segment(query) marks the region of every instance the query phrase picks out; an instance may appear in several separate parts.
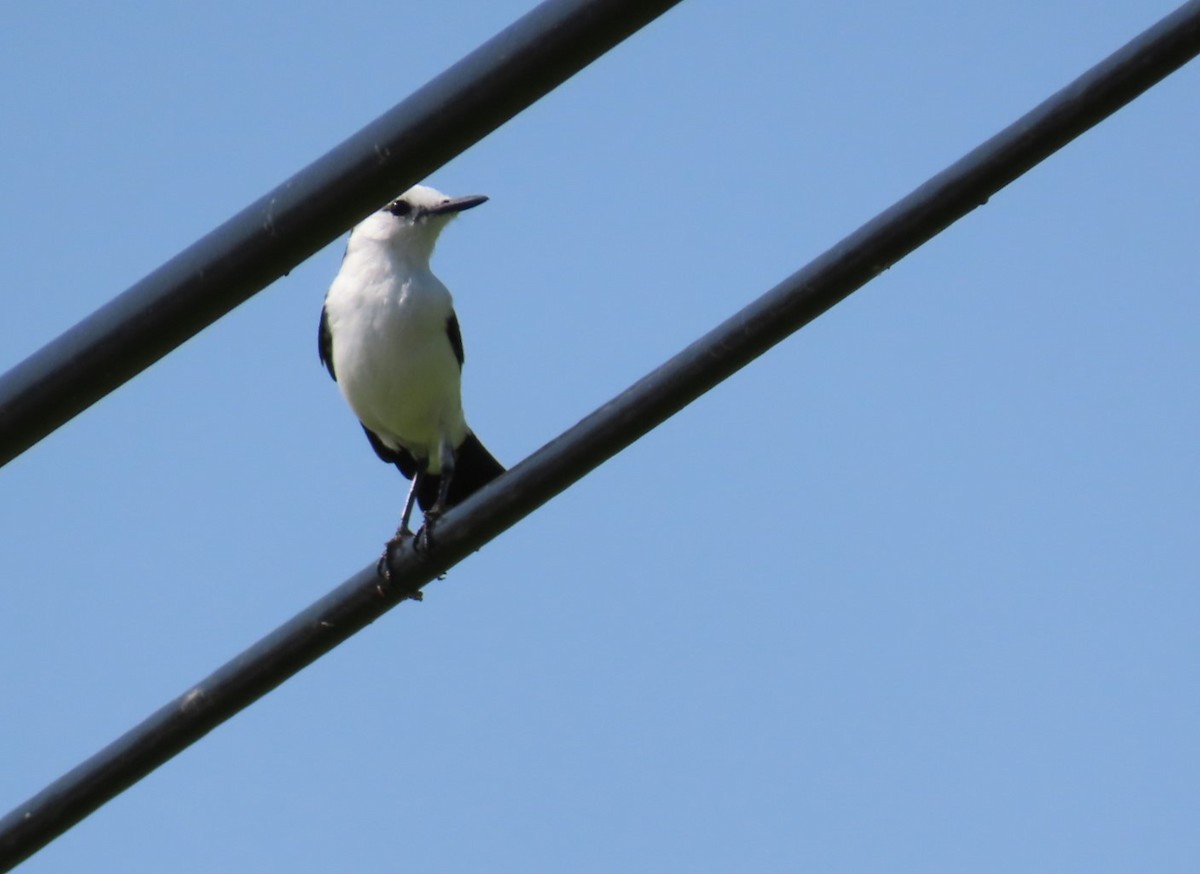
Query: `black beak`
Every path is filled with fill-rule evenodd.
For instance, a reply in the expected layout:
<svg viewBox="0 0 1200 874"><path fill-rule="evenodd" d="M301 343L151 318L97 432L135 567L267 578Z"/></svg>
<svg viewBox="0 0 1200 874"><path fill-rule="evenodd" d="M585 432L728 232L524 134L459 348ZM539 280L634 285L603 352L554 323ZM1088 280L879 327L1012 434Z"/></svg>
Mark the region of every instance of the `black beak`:
<svg viewBox="0 0 1200 874"><path fill-rule="evenodd" d="M489 197L482 195L471 195L455 198L451 198L441 203L423 210L425 215L438 215L456 213L475 207L487 201Z"/></svg>

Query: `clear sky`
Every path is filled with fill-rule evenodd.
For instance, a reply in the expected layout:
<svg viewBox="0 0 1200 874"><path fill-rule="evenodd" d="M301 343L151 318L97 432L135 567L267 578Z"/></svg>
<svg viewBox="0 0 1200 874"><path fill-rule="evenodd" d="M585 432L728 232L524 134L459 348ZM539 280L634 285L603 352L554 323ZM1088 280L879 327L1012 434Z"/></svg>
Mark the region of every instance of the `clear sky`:
<svg viewBox="0 0 1200 874"><path fill-rule="evenodd" d="M206 738L27 862L27 872L438 871L1194 872L1200 853L1200 578L1197 378L1200 68L1194 64L1156 88L432 585L423 605L406 604ZM497 456L513 464L1171 10L1172 0L754 4L689 0L430 178L444 192L492 196L447 231L433 265L455 294L466 343L465 399L471 423ZM0 471L0 809L14 807L367 563L395 527L406 483L376 459L316 356L317 313L344 246L341 240ZM0 33L0 154L4 316L0 321L0 370L17 362L399 100L529 8L525 1L9 4Z"/></svg>

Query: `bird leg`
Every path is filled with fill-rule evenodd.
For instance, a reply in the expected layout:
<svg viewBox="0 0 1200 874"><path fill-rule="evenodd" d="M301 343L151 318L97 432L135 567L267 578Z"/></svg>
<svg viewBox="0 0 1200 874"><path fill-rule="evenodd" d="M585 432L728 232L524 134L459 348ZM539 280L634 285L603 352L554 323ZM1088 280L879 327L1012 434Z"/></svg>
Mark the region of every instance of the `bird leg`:
<svg viewBox="0 0 1200 874"><path fill-rule="evenodd" d="M390 582L392 561L396 550L408 539L414 536L409 524L413 508L416 502L419 489L426 473L422 466L415 474L407 495L399 526L392 538L388 540L377 566L377 573ZM408 596L415 600L422 600L422 593L418 590Z"/></svg>
<svg viewBox="0 0 1200 874"><path fill-rule="evenodd" d="M446 508L449 491L455 468L455 452L448 442L441 446L441 467L438 491L433 505L424 511L423 524L416 536L415 546L420 551L427 552L432 546L432 530L434 525Z"/></svg>
<svg viewBox="0 0 1200 874"><path fill-rule="evenodd" d="M424 480L425 472L423 465L415 474L407 495L401 519L395 534L389 543L401 543L406 539L413 536L409 523L421 484Z"/></svg>

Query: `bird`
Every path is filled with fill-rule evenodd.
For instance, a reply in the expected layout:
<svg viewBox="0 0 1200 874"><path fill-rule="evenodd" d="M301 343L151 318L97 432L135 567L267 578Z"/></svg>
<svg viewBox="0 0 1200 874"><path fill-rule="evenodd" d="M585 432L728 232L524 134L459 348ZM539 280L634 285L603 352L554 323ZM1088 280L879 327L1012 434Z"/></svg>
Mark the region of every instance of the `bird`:
<svg viewBox="0 0 1200 874"><path fill-rule="evenodd" d="M430 186L416 185L353 227L341 265L324 299L318 331L318 355L360 423L375 454L412 481L395 535L388 541L378 568L386 578L393 548L414 536L409 525L415 502L425 515L416 545L428 547L433 523L442 513L499 476L505 470L468 426L461 402L461 374L465 358L461 332L450 291L433 273L429 263L440 234L454 217L489 200L485 195L450 198Z"/></svg>

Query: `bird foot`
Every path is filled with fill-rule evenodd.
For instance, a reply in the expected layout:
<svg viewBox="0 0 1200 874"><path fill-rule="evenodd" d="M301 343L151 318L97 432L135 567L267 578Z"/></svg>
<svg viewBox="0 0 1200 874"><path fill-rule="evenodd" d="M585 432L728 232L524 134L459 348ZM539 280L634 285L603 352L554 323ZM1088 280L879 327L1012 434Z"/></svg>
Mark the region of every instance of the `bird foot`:
<svg viewBox="0 0 1200 874"><path fill-rule="evenodd" d="M427 555L433 547L433 528L443 512L439 509L430 509L424 513L423 524L415 536L414 547L419 555Z"/></svg>
<svg viewBox="0 0 1200 874"><path fill-rule="evenodd" d="M408 540L414 537L413 532L406 526L402 526L391 539L386 542L384 550L377 563L377 574L389 584L392 580L392 568L399 551ZM406 598L418 601L423 601L423 593L417 589L405 595ZM383 595L383 587L379 586L380 591Z"/></svg>

